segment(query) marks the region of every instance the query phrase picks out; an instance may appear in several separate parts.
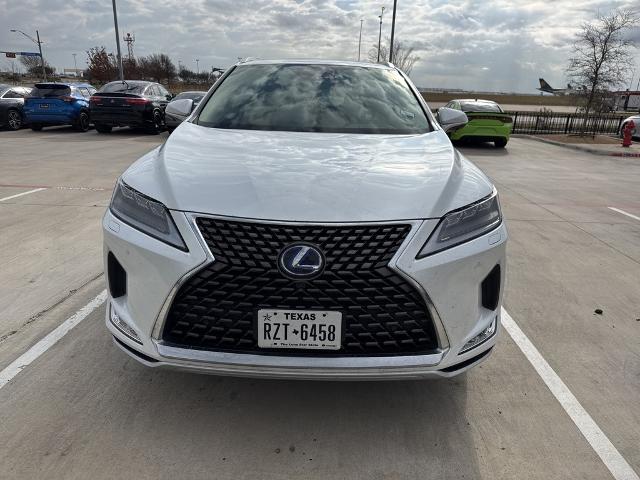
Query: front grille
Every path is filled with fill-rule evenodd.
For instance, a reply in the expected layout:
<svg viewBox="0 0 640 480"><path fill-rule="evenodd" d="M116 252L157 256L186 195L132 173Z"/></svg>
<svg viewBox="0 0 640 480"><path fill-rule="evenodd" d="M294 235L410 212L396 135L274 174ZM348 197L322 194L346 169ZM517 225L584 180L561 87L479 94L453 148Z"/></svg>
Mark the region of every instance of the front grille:
<svg viewBox="0 0 640 480"><path fill-rule="evenodd" d="M389 268L388 264L411 230L408 224L341 226L251 223L199 217L196 222L215 260L190 277L179 289L168 312L162 338L168 344L191 348L220 351L328 356L413 354L431 352L438 347L432 319L420 294L409 282ZM261 308L335 310L343 313L343 345L340 351L280 350L259 349L254 334L257 312ZM278 269L278 257L283 248L295 242L311 243L323 250L327 265L320 276L305 281L288 279Z"/></svg>

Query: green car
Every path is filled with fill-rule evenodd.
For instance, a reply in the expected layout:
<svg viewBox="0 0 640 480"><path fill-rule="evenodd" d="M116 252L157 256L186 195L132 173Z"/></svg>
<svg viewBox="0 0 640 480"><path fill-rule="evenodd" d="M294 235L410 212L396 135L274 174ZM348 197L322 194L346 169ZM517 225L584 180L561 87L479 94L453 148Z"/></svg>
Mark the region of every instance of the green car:
<svg viewBox="0 0 640 480"><path fill-rule="evenodd" d="M493 142L496 147L503 148L507 145L513 125L512 117L504 112L498 104L492 101L475 99L459 99L457 100L451 100L445 107L462 111L466 113L469 121L466 125L450 133L450 137L452 141L465 140L474 140L484 142Z"/></svg>

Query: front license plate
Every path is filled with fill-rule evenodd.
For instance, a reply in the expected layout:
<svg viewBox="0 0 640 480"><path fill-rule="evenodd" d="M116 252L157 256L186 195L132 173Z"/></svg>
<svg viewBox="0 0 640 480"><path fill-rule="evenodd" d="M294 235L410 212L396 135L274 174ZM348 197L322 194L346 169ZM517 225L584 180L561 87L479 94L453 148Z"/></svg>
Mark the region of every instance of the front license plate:
<svg viewBox="0 0 640 480"><path fill-rule="evenodd" d="M334 311L300 310L259 309L258 314L258 346L262 348L307 349L337 350L341 348L342 313Z"/></svg>
<svg viewBox="0 0 640 480"><path fill-rule="evenodd" d="M44 109L48 109L49 108L49 104L40 104L40 108Z"/></svg>

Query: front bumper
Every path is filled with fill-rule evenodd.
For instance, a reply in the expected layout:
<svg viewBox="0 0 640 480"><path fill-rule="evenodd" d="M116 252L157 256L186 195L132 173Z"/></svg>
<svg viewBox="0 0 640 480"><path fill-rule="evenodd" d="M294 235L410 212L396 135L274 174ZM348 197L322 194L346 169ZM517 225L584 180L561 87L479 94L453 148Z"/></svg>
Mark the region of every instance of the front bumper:
<svg viewBox="0 0 640 480"><path fill-rule="evenodd" d="M189 252L183 252L147 236L123 223L107 211L104 218L105 262L110 251L127 271L127 295L109 299L106 322L118 345L127 353L149 367L163 367L222 375L256 377L347 380L352 379L403 379L454 376L485 360L496 342L497 333L471 350L459 354L464 345L494 322L499 323L501 300L492 311L482 306L480 284L497 264L501 267L500 300L504 283L506 232L504 225L481 237L431 256L416 261L416 255L437 224L437 220L415 221L407 238L390 263L390 267L423 292L438 334L438 350L422 355L365 356L325 357L243 353L199 350L168 345L162 341L162 331L167 312L180 285L194 273L214 260L197 229L194 216L180 212L171 212L188 248ZM136 332L140 344L126 335L110 321L111 309Z"/></svg>

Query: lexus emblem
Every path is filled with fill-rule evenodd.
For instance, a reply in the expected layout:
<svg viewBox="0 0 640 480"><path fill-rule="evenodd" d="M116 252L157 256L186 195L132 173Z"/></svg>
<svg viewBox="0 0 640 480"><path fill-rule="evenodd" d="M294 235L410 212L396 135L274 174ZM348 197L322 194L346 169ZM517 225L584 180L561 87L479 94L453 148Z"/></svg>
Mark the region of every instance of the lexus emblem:
<svg viewBox="0 0 640 480"><path fill-rule="evenodd" d="M320 274L324 268L325 260L321 251L316 247L306 244L296 244L286 247L281 253L279 259L279 266L282 272L291 278L298 279L310 279Z"/></svg>

